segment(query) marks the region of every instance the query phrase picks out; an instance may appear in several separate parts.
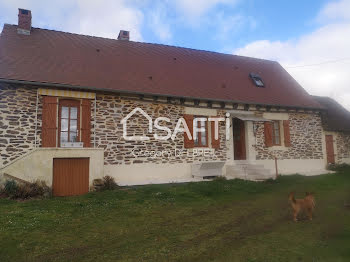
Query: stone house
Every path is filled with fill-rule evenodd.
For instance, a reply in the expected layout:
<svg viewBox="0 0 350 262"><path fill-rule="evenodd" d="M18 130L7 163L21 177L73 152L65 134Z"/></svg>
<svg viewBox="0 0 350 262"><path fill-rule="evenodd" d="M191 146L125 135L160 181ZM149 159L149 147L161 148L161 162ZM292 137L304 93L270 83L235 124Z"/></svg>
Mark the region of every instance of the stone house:
<svg viewBox="0 0 350 262"><path fill-rule="evenodd" d="M307 175L324 172L327 164L326 138L329 131L325 129L322 121L328 110L301 87L277 62L252 58L170 46L129 41L129 32L121 30L117 40L68 33L31 27L31 11L20 9L18 25L5 24L0 39L0 177L27 180L42 179L53 186L54 195L68 195L86 193L95 180L109 174L121 185L198 181L220 175L232 178L259 180L275 177L276 169L282 174L302 173ZM347 143L339 142L343 146L336 146L338 162L349 161L349 136L344 134L331 143L345 139ZM174 134L180 119L183 127L187 126L189 132L180 132L169 139L158 139L155 135L164 136L169 132ZM140 140L125 139L124 126L128 137L144 137Z"/></svg>

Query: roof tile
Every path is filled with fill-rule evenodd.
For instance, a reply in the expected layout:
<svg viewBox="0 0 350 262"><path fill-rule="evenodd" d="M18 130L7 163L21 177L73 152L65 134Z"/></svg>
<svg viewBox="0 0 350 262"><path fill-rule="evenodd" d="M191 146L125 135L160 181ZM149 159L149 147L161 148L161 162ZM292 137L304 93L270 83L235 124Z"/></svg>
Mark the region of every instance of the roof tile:
<svg viewBox="0 0 350 262"><path fill-rule="evenodd" d="M277 62L240 56L155 44L116 40L34 28L29 36L21 35L16 32L17 26L5 24L0 40L0 78L5 79L68 85L79 87L88 87L106 90L124 91L149 94L175 96L248 103L310 108L319 108L320 106ZM251 80L248 73L255 73L262 77L266 88L257 88Z"/></svg>

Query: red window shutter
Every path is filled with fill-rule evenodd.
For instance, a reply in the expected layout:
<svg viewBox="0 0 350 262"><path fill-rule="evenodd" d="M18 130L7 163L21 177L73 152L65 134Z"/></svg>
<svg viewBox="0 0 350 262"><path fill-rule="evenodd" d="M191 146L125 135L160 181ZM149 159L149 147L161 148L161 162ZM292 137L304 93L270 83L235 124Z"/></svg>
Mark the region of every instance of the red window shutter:
<svg viewBox="0 0 350 262"><path fill-rule="evenodd" d="M192 139L189 139L186 133L185 131L184 133L184 147L187 148L192 148L194 147L193 132L193 115L184 115L183 118L184 118L187 125L192 136Z"/></svg>
<svg viewBox="0 0 350 262"><path fill-rule="evenodd" d="M264 125L265 142L266 147L271 147L273 144L272 137L273 127L271 122L265 122Z"/></svg>
<svg viewBox="0 0 350 262"><path fill-rule="evenodd" d="M43 99L42 120L42 147L56 147L57 133L56 134L57 126L57 97L48 96L44 96Z"/></svg>
<svg viewBox="0 0 350 262"><path fill-rule="evenodd" d="M290 147L291 145L290 137L290 133L289 120L285 120L283 121L284 135L284 143L286 147Z"/></svg>
<svg viewBox="0 0 350 262"><path fill-rule="evenodd" d="M217 141L215 138L215 123L213 120L211 123L211 142L212 148L217 149L221 148L220 147L220 132L219 132ZM218 123L219 125L219 129L220 131L220 122Z"/></svg>
<svg viewBox="0 0 350 262"><path fill-rule="evenodd" d="M81 140L84 144L84 147L91 147L91 100L87 99L82 99L81 106L82 113L81 130Z"/></svg>

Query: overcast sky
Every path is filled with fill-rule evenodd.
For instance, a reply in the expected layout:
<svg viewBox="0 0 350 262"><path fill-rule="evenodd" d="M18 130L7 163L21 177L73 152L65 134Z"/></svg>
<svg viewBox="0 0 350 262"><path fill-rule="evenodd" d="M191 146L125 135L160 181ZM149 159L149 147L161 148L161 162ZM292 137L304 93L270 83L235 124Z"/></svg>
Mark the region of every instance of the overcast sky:
<svg viewBox="0 0 350 262"><path fill-rule="evenodd" d="M116 38L120 29L131 31L131 39L135 41L152 42L255 57L275 60L281 63L290 73L310 94L326 96L331 96L350 110L350 0L330 1L323 0L313 1L297 0L291 1L269 0L147 0L62 0L58 1L38 0L0 0L0 28L4 23L17 24L17 7L26 8L32 10L33 20L33 26L71 32L112 38Z"/></svg>

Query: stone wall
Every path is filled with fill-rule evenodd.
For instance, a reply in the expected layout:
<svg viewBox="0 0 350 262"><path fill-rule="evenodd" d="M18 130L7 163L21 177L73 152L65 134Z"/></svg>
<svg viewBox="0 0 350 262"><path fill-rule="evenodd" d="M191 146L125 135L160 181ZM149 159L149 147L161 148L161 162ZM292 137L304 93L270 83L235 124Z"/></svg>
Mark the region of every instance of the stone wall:
<svg viewBox="0 0 350 262"><path fill-rule="evenodd" d="M276 157L279 159L323 159L322 144L322 125L320 116L316 114L296 113L289 113L291 147L283 147L276 149L269 148L265 146L264 127L263 121L258 124L256 136L256 149L257 153L256 160L273 159Z"/></svg>
<svg viewBox="0 0 350 262"><path fill-rule="evenodd" d="M136 107L140 107L154 119L160 116L167 117L172 121L167 126L173 131L178 118L182 117L185 111L185 106L156 102L148 102L141 100L133 100L123 96L104 94L97 94L96 126L92 128L91 140L93 145L96 140L96 147L104 149L104 157L105 165L111 165L153 163L157 164L166 163L190 163L200 161L227 161L229 147L225 140L225 123L220 122L220 149L217 149L211 157L205 156L194 156L192 149L188 150L184 149L183 133L179 133L175 140L157 141L147 131L148 123L147 119L138 113L128 120L128 135L147 135L151 139L147 141L127 141L122 138L123 125L119 122ZM0 166L6 164L31 150L34 146L36 93L37 87L0 84ZM274 155L281 159L322 159L322 134L321 119L317 114L295 113L289 114L292 147L279 150L273 150L265 147L263 122L258 123L256 138L256 160L273 159ZM349 157L349 135L339 137L338 156L344 158ZM37 131L37 143L40 147L42 98L39 96ZM165 155L158 157L144 155L138 156L139 153L153 153L162 151ZM221 117L224 117L224 110L216 109ZM94 124L94 109L91 113L92 124Z"/></svg>
<svg viewBox="0 0 350 262"><path fill-rule="evenodd" d="M350 157L350 133L345 133L339 132L336 137L336 141L337 153L336 151L338 161L340 161L340 162L344 159L349 159Z"/></svg>
<svg viewBox="0 0 350 262"><path fill-rule="evenodd" d="M225 131L224 123L220 123L221 148L217 149L212 157L207 157L193 156L192 150L184 150L184 145L183 134L179 133L174 141L170 140L164 141L156 141L152 134L149 141L127 141L123 139L122 134L123 127L120 121L130 112L136 107L140 107L154 119L160 116L167 117L172 121L167 126L172 130L174 129L178 118L183 116L184 112L184 106L162 103L151 103L140 100L132 100L123 98L117 95L111 95L97 94L96 129L96 134L94 134L94 110L91 111L92 130L91 137L92 146L96 140L96 147L104 149L105 164L111 164L166 163L189 163L199 161L225 161L227 150L224 137ZM36 99L37 87L20 85L0 84L0 166L5 165L33 149L34 145ZM148 120L140 114L137 114L130 118L128 124L128 135L147 135ZM37 132L37 146L41 148L41 128L42 96L39 96L38 107ZM140 156L135 156L142 151L151 153L156 152L170 152L164 157ZM218 110L219 115L224 117L224 111ZM92 109L94 108L92 99ZM163 135L157 131L159 135Z"/></svg>
<svg viewBox="0 0 350 262"><path fill-rule="evenodd" d="M127 99L114 95L97 95L96 130L96 145L100 148L104 148L105 164L110 165L130 164L151 163L159 164L164 163L190 163L198 161L225 161L227 150L225 140L225 128L224 123L220 123L220 131L221 145L220 149L215 150L213 157L193 156L192 151L184 149L184 144L183 133L178 133L174 141L170 139L161 141L155 139L152 134L148 134L148 121L141 113L137 113L128 119L127 130L127 136L146 136L150 139L146 141L130 141L123 139L123 125L119 122L130 113L134 108L138 107L145 111L154 120L160 116L169 118L171 123L161 122L160 125L169 127L173 131L178 119L184 115L184 106L178 105L145 102L141 100L133 100ZM166 135L165 131L154 130L157 134L162 136ZM155 152L160 152L164 154L163 156L154 156ZM219 109L219 115L224 116L224 112ZM153 154L152 156L144 154Z"/></svg>
<svg viewBox="0 0 350 262"><path fill-rule="evenodd" d="M36 102L36 97L37 89L34 87L20 87L13 85L0 83L0 160L0 167L28 152L34 147L35 135L35 124ZM38 112L38 138L40 138L41 122L41 107Z"/></svg>

